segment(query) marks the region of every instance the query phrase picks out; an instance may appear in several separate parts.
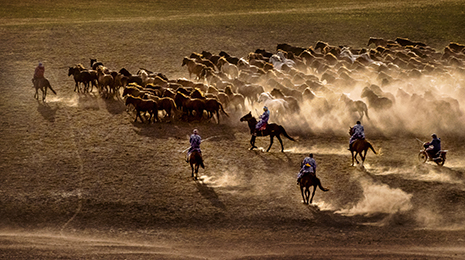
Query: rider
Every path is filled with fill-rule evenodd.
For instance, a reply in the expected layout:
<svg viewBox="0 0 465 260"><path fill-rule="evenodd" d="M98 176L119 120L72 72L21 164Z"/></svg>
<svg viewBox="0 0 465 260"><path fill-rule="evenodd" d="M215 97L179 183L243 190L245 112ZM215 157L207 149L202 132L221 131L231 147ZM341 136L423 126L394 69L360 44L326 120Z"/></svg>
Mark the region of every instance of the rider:
<svg viewBox="0 0 465 260"><path fill-rule="evenodd" d="M349 148L349 150L351 150L352 144L358 139L365 139L364 127L362 126L360 121L357 121L353 128L353 133L350 139Z"/></svg>
<svg viewBox="0 0 465 260"><path fill-rule="evenodd" d="M316 175L316 169L317 165L312 153L310 153L308 157L305 157L301 164L301 169L298 175L297 180L297 184L301 183L300 182L300 180L305 174L306 173L315 173Z"/></svg>
<svg viewBox="0 0 465 260"><path fill-rule="evenodd" d="M260 115L259 120L256 125L255 128L254 135L256 136L258 131L259 131L261 127L265 126L265 128L270 116L270 112L266 106L264 106L263 109L264 111L262 115Z"/></svg>
<svg viewBox="0 0 465 260"><path fill-rule="evenodd" d="M190 144L191 146L188 151L187 154L186 162L189 162L189 157L192 152L196 150L201 153L200 146L200 145L202 141L200 135L198 135L198 130L194 128L193 133L190 137Z"/></svg>
<svg viewBox="0 0 465 260"><path fill-rule="evenodd" d="M35 69L35 70L32 81L34 85L34 87L36 87L39 81L45 78L44 76L45 68L42 62L39 62L38 66Z"/></svg>
<svg viewBox="0 0 465 260"><path fill-rule="evenodd" d="M433 137L432 141L424 144L424 146L426 149L426 151L429 155L429 157L434 159L439 151L441 150L441 142L440 138L438 138L436 134L433 133L431 136Z"/></svg>

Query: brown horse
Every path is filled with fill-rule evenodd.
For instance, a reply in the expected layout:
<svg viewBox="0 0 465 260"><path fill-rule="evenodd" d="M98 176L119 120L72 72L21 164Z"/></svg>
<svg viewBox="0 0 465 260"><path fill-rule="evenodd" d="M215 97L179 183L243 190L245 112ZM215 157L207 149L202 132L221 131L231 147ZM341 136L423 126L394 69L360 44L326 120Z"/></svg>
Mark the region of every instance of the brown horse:
<svg viewBox="0 0 465 260"><path fill-rule="evenodd" d="M42 92L42 101L45 101L46 96L47 92L47 89L50 89L56 96L56 93L52 88L49 81L47 79L43 78L39 79L33 79L32 81L35 88L35 93L34 98L39 99L39 95L38 90L40 89Z"/></svg>
<svg viewBox="0 0 465 260"><path fill-rule="evenodd" d="M315 194L316 189L317 185L323 192L329 191L329 189L323 187L320 180L316 177L315 173L311 173L309 172L302 177L300 181L300 188L303 200L305 204L312 204L312 201ZM313 191L311 197L309 201L310 193L310 187L313 186Z"/></svg>
<svg viewBox="0 0 465 260"><path fill-rule="evenodd" d="M190 155L189 160L192 171L192 176L196 181L198 177L198 174L199 166L205 169L202 156L200 152L196 150L194 150ZM194 177L194 173L195 171L195 175Z"/></svg>
<svg viewBox="0 0 465 260"><path fill-rule="evenodd" d="M352 155L352 166L354 166L354 159L359 165L359 162L356 157L359 153L362 160L362 165L364 163L368 149L370 149L376 154L377 154L370 142L369 142L365 139L357 139L352 145L350 150ZM351 126L348 133L352 136L353 134L353 129Z"/></svg>
<svg viewBox="0 0 465 260"><path fill-rule="evenodd" d="M252 135L250 142L252 146L250 149L251 150L258 147L255 146L255 140L257 136L266 136L270 135L270 144L267 150L267 152L269 151L273 143L273 140L275 136L276 136L279 141L281 145L281 152L285 152L284 151L283 143L280 136L282 134L289 139L293 141L295 141L295 139L294 139L288 135L284 128L280 125L272 123L267 125L265 130L261 131L258 131L257 135L254 135L254 132L257 121L251 114L251 112L250 112L244 116L240 119L241 122L246 121L247 121L250 131Z"/></svg>

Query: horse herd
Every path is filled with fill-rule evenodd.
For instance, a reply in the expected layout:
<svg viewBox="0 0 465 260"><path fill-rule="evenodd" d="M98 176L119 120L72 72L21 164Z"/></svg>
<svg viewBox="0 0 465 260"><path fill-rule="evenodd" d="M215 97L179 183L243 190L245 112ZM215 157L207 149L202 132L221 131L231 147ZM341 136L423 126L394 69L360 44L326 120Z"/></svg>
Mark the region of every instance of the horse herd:
<svg viewBox="0 0 465 260"><path fill-rule="evenodd" d="M191 120L216 117L219 124L220 113L227 115L227 110L245 112L257 104L268 107L276 120L291 115L297 115L306 113L305 109L311 108L313 113L321 117L334 112L343 113L345 117L360 120L364 117L369 120L369 114L392 110L394 106L401 106L405 105L424 108L440 108L454 116L461 116L460 104L455 98L436 93L438 81L431 81L427 85L419 79L438 76L442 79L451 79L457 81L456 75L465 73L463 66L465 60L464 45L451 42L442 53L423 43L401 38L386 40L379 38L370 38L367 47L358 49L341 46L336 46L320 41L313 46L304 48L285 44L278 44L274 53L259 48L245 57L235 57L221 50L217 55L207 51L194 52L182 59L181 66L187 68L188 78L169 79L166 75L143 69L134 74L123 68L118 71L108 69L102 63L92 59L91 68L87 69L79 64L69 68L68 75L75 79L75 92L90 92L95 86L101 95L106 98L117 95L123 89L123 98L141 112L148 112L153 120L160 120L154 111L163 110L167 118ZM157 107L140 105L149 99L155 102ZM129 96L134 96L129 101L125 98Z"/></svg>

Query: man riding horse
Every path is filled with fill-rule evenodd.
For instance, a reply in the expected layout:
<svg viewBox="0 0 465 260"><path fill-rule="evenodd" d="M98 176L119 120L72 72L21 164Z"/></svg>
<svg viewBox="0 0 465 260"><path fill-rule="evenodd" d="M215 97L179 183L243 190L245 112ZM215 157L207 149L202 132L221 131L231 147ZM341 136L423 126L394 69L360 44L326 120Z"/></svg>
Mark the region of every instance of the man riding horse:
<svg viewBox="0 0 465 260"><path fill-rule="evenodd" d="M262 115L260 115L259 120L257 123L255 127L254 136L257 136L258 131L262 131L266 129L267 123L269 119L270 115L270 113L267 107L265 105L263 109L264 111Z"/></svg>
<svg viewBox="0 0 465 260"><path fill-rule="evenodd" d="M347 150L351 150L352 146L353 143L358 139L365 139L364 128L361 124L361 122L359 121L357 121L355 126L352 129L353 133L351 136L349 144L349 149Z"/></svg>
<svg viewBox="0 0 465 260"><path fill-rule="evenodd" d="M40 82L41 80L45 79L44 74L45 70L44 66L42 62L39 62L38 66L35 69L35 71L33 77L32 82L35 88L37 88L37 86Z"/></svg>
<svg viewBox="0 0 465 260"><path fill-rule="evenodd" d="M312 153L310 153L308 157L305 157L301 164L301 169L298 175L297 179L297 183L299 186L301 178L306 174L311 173L317 174L316 173L316 169L317 165Z"/></svg>
<svg viewBox="0 0 465 260"><path fill-rule="evenodd" d="M190 137L190 144L191 146L188 151L187 154L186 162L190 162L189 161L190 154L194 151L199 151L197 152L201 153L200 145L202 141L197 129L195 129L194 128L193 133Z"/></svg>

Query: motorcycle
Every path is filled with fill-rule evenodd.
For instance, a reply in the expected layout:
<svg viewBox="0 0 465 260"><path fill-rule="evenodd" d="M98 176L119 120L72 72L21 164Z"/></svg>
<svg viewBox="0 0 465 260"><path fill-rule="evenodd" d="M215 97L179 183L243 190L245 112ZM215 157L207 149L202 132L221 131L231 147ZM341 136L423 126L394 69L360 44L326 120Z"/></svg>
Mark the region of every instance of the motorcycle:
<svg viewBox="0 0 465 260"><path fill-rule="evenodd" d="M421 163L424 163L428 161L434 161L437 165L442 166L444 165L446 159L446 155L448 151L449 150L441 150L436 154L434 158L432 158L428 152L425 150L429 147L428 143L423 143L423 148L418 155L418 158Z"/></svg>

